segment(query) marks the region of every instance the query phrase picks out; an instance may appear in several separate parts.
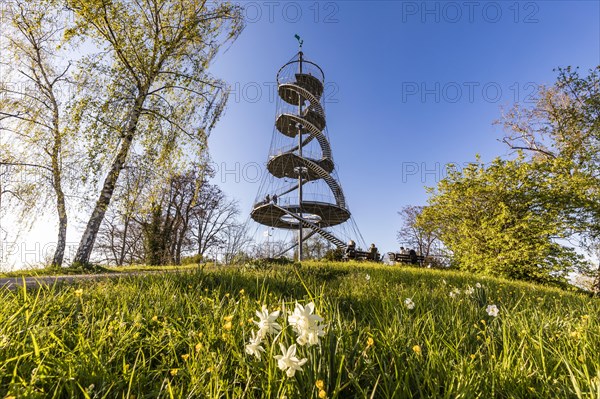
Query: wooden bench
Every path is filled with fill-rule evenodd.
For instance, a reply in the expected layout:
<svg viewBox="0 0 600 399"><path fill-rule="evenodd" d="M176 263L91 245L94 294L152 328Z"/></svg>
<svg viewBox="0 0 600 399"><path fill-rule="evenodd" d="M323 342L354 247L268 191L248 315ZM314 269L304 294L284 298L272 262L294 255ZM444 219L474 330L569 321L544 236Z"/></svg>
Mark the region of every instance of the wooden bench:
<svg viewBox="0 0 600 399"><path fill-rule="evenodd" d="M418 255L417 254L416 259L411 259L411 258L410 254L397 253L389 252L388 255L390 261L399 263L412 264L416 264L423 265L425 258L423 255Z"/></svg>
<svg viewBox="0 0 600 399"><path fill-rule="evenodd" d="M349 250L344 255L342 259L346 261L351 260L373 261L378 262L382 259L378 252L374 253L365 251Z"/></svg>

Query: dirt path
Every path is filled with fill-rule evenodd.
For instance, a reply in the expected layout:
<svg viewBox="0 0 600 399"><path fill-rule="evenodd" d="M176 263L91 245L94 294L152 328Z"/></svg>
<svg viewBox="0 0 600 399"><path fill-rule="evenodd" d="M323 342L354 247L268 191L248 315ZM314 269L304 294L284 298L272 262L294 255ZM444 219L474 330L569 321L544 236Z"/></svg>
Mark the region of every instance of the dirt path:
<svg viewBox="0 0 600 399"><path fill-rule="evenodd" d="M0 278L0 289L7 289L14 290L24 285L28 288L36 289L41 285L51 285L63 283L68 284L80 281L93 281L111 278L116 278L165 273L170 273L185 272L190 270L184 269L175 269L173 270L147 271L119 272L115 273L90 274L72 275L43 276L31 277L22 277Z"/></svg>

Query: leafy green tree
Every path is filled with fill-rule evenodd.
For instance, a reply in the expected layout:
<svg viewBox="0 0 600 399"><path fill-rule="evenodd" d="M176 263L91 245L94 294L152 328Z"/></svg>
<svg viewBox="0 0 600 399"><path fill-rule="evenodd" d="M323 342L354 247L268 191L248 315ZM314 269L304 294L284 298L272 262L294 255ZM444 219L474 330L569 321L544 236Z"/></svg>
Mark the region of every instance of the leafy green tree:
<svg viewBox="0 0 600 399"><path fill-rule="evenodd" d="M600 237L600 66L590 70L587 76L581 77L577 69L568 68L558 68L558 80L553 87L541 87L535 105L527 109L516 103L497 123L503 125L506 133L502 140L512 149L522 151L533 161L546 162L562 166L553 170L553 179L563 187L561 199L572 216L572 222L578 225L579 233L590 240L593 246Z"/></svg>
<svg viewBox="0 0 600 399"><path fill-rule="evenodd" d="M562 240L566 240L573 234L570 217L558 195L565 188L554 180L554 166L549 163L526 162L522 156L514 160L495 159L488 167L474 163L463 169L451 168L447 177L441 180L429 200L429 204L417 218L417 226L437 226L440 239L451 252L455 263L461 269L511 278L542 282L564 281L570 272L584 270L587 265L575 251Z"/></svg>
<svg viewBox="0 0 600 399"><path fill-rule="evenodd" d="M149 223L145 224L143 229L144 235L145 257L145 262L149 265L153 266L166 264L166 252L168 235L165 234L164 227L164 222L162 212L162 208L159 204L152 207L151 217Z"/></svg>
<svg viewBox="0 0 600 399"><path fill-rule="evenodd" d="M78 108L74 110L86 132L90 147L91 157L98 160L98 173L103 179L98 197L81 239L73 262L86 265L89 261L97 234L121 173L133 148L138 148L154 161L158 168L167 167L189 153L202 154L206 149L206 138L220 117L227 101L227 87L223 82L212 77L207 70L222 43L235 39L244 27L240 7L228 2L208 2L201 0L150 0L142 2L123 0L67 0L66 4L75 14L76 27L68 32L67 38L80 39L97 46L99 52L86 57L82 65L80 79L87 82L87 92L83 94Z"/></svg>
<svg viewBox="0 0 600 399"><path fill-rule="evenodd" d="M577 231L578 244L592 255L596 255L595 250L600 243L600 65L589 71L588 76L581 76L578 70L570 67L558 69L558 80L552 87L541 87L536 103L528 109L516 103L497 123L503 125L506 133L503 140L511 149L522 151L528 155L531 161L551 163L562 167L554 168L552 177L556 186L561 186L562 190L556 193L556 201L562 204L564 212L571 219L571 227ZM596 273L596 286L600 288L600 267Z"/></svg>

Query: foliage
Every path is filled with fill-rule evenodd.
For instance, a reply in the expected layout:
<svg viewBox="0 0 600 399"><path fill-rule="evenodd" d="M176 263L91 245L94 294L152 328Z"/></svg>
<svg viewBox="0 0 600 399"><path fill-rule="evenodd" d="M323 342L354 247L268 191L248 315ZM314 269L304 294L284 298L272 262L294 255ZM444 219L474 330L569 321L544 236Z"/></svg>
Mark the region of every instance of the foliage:
<svg viewBox="0 0 600 399"><path fill-rule="evenodd" d="M461 170L451 167L447 177L440 181L435 192L429 199L429 205L418 218L418 224L437 225L439 237L450 251L458 267L464 270L480 272L504 277L542 282L562 282L570 272L584 270L586 265L571 247L565 245L559 240L568 238L571 233L571 219L559 195L565 188L554 180L550 163L525 162L521 157L514 160L495 159L488 167L474 163Z"/></svg>
<svg viewBox="0 0 600 399"><path fill-rule="evenodd" d="M197 264L198 264L202 263L204 259L202 255L196 254L191 256L182 257L181 262L182 265Z"/></svg>
<svg viewBox="0 0 600 399"><path fill-rule="evenodd" d="M166 264L166 241L170 236L169 232L163 231L162 207L159 205L155 205L152 210L150 220L151 221L144 226L144 244L147 264L153 266Z"/></svg>
<svg viewBox="0 0 600 399"><path fill-rule="evenodd" d="M580 76L577 69L568 68L559 68L558 80L553 87L542 87L538 96L536 104L530 108L524 108L518 104L508 111L498 123L504 126L507 135L502 139L511 149L523 151L530 156L531 161L551 163L562 167L553 169L553 179L564 188L559 200L572 217L572 221L582 238L587 239L591 248L600 237L600 65L590 71L587 76Z"/></svg>
<svg viewBox="0 0 600 399"><path fill-rule="evenodd" d="M597 300L572 292L491 278L474 279L467 273L361 264L304 263L295 273L289 266L277 266L267 271L220 268L216 270L129 277L96 282L81 282L71 286L43 286L38 290L0 291L0 397L263 397L316 398L322 388L328 398L531 397L597 397L600 391L600 364L597 354L600 349L600 308ZM328 327L320 345L309 348L301 356L310 360L289 379L272 358L280 351L266 352L260 361L246 354L244 347L256 325L250 322L263 303L271 310L293 310L296 301L304 305L312 302ZM500 313L495 318L485 310L495 304ZM410 310L405 299L410 298L415 307Z"/></svg>
<svg viewBox="0 0 600 399"><path fill-rule="evenodd" d="M65 35L71 40L85 40L95 51L81 60L79 78L87 82L74 113L78 115L89 148L91 176L103 180L73 262L84 264L89 262L98 232L122 171L127 165L132 152L141 151L157 171L172 171L205 157L208 136L223 113L228 95L227 84L209 75L208 70L221 45L235 39L243 30L243 20L240 7L228 2L211 3L199 0L150 0L145 2L90 0L68 0L65 5L74 13L76 26Z"/></svg>
<svg viewBox="0 0 600 399"><path fill-rule="evenodd" d="M488 168L474 163L460 171L454 167L439 184L429 201L429 205L417 219L416 226L429 231L437 228L437 234L452 254L452 263L464 270L477 271L514 278L544 282L563 282L570 272L589 273L589 264L572 248L581 247L594 248L600 233L600 157L600 66L590 71L588 77L580 77L578 71L570 68L560 69L556 84L550 88L542 87L536 104L529 109L517 104L500 120L507 132L503 141L519 154L512 160L495 159Z"/></svg>
<svg viewBox="0 0 600 399"><path fill-rule="evenodd" d="M342 261L344 254L344 250L340 248L336 247L336 248L329 248L325 254L324 259L328 261Z"/></svg>

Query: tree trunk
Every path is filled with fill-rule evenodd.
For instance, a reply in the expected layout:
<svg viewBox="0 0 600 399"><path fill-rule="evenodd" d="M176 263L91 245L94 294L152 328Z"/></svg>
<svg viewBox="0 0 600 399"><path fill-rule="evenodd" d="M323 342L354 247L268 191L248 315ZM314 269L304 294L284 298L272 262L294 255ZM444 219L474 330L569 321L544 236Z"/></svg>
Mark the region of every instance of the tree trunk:
<svg viewBox="0 0 600 399"><path fill-rule="evenodd" d="M126 133L120 144L119 152L113 162L109 173L105 180L98 200L87 224L86 229L82 237L76 254L73 263L86 266L88 265L98 231L111 200L117 181L126 161L131 147L146 95L148 89L146 88L138 96L130 113L130 117L127 126Z"/></svg>
<svg viewBox="0 0 600 399"><path fill-rule="evenodd" d="M56 248L52 262L52 266L61 267L63 262L66 244L67 220L67 216L65 200L65 196L62 187L60 156L61 156L62 144L59 121L59 109L51 86L50 94L50 98L52 102L53 110L53 128L54 140L51 158L51 163L53 178L53 183L57 204L57 210L59 221L58 235Z"/></svg>
<svg viewBox="0 0 600 399"><path fill-rule="evenodd" d="M60 186L54 188L57 196L57 205L59 220L59 225L56 250L53 257L52 266L61 267L63 262L66 245L67 219L66 207L65 202L64 194Z"/></svg>
<svg viewBox="0 0 600 399"><path fill-rule="evenodd" d="M130 218L127 216L124 223L124 228L122 240L122 245L121 245L119 257L117 263L118 266L122 266L124 262L127 242L127 237Z"/></svg>

